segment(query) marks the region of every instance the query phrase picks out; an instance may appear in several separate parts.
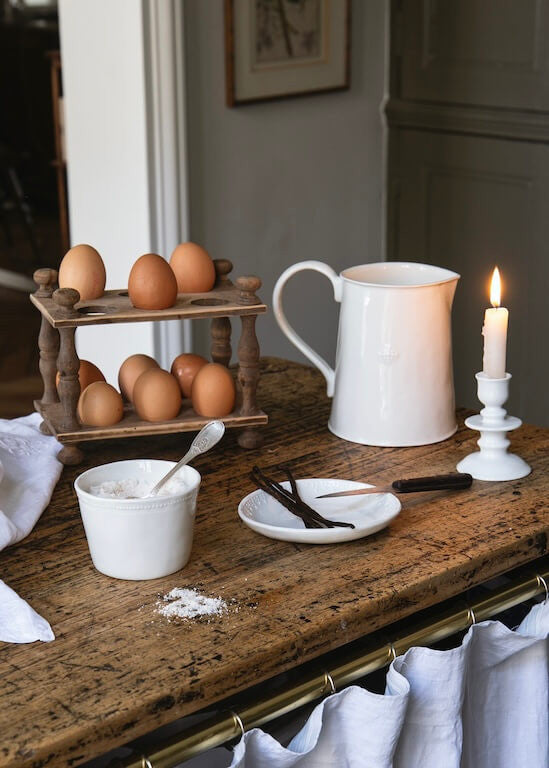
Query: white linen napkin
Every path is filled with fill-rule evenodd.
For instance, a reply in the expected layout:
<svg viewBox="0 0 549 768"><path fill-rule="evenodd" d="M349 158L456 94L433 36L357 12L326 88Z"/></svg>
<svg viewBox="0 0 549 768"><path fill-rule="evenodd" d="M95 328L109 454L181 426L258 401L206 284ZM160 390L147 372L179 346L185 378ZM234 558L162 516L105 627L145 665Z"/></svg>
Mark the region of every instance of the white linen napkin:
<svg viewBox="0 0 549 768"><path fill-rule="evenodd" d="M442 768L546 768L549 764L549 599L533 608L515 632L497 621L486 621L471 627L460 646L447 650L413 647L393 661L388 671L385 695L381 695L353 686L326 698L313 711L305 725L285 748L268 733L256 728L246 732L235 748L230 768Z"/></svg>
<svg viewBox="0 0 549 768"><path fill-rule="evenodd" d="M49 501L62 470L62 465L56 458L61 446L54 437L44 435L38 430L42 418L36 413L25 417L11 420L0 419L0 459L5 473L0 483L0 550L21 540L30 533ZM50 641L55 638L48 622L41 617L4 582L0 581L0 641L25 643L37 640Z"/></svg>
<svg viewBox="0 0 549 768"><path fill-rule="evenodd" d="M48 642L56 639L48 622L42 617L25 601L13 590L2 581L0 581L0 642L29 643L37 640Z"/></svg>

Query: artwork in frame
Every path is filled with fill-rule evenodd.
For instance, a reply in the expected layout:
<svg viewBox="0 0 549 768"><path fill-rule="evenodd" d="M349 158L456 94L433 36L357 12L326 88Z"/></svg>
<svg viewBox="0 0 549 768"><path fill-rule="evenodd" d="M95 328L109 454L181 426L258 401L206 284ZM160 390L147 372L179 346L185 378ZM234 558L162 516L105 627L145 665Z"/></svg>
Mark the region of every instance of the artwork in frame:
<svg viewBox="0 0 549 768"><path fill-rule="evenodd" d="M350 80L350 23L350 0L225 0L226 54L226 81L227 105L232 106L259 101L348 88Z"/></svg>

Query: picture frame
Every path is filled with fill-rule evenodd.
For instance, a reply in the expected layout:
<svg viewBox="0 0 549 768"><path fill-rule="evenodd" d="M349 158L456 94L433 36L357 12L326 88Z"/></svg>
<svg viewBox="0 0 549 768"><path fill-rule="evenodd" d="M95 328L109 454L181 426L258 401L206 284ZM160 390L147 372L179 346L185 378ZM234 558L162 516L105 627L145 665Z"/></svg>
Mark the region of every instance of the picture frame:
<svg viewBox="0 0 549 768"><path fill-rule="evenodd" d="M350 87L350 0L225 0L226 103L230 107L264 101L346 89Z"/></svg>

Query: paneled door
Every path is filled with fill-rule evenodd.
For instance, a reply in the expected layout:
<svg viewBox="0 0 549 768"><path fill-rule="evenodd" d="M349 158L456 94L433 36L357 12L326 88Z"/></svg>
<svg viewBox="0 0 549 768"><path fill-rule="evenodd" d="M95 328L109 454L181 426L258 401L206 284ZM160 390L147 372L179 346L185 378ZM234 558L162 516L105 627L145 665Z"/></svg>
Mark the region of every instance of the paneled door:
<svg viewBox="0 0 549 768"><path fill-rule="evenodd" d="M403 0L393 3L391 41L391 95L386 109L389 127L388 210L388 259L407 261L422 261L449 267L462 275L456 295L454 314L454 356L457 402L477 409L474 373L482 368L482 318L488 303L488 283L492 267L497 264L503 274L504 302L510 311L507 370L513 374L509 411L525 420L549 424L549 316L547 291L549 287L549 3L545 0Z"/></svg>

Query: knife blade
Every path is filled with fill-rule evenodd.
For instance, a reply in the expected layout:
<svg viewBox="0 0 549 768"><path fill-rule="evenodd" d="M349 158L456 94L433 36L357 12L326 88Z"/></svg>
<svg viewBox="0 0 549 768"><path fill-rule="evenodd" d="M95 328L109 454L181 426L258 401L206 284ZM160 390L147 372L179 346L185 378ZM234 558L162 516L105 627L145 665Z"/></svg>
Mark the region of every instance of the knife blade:
<svg viewBox="0 0 549 768"><path fill-rule="evenodd" d="M469 473L453 473L452 474L424 477L404 479L397 480L388 485L371 487L331 493L318 496L315 498L331 498L360 495L387 493L395 493L399 494L428 491L447 490L463 490L471 487L473 478Z"/></svg>

